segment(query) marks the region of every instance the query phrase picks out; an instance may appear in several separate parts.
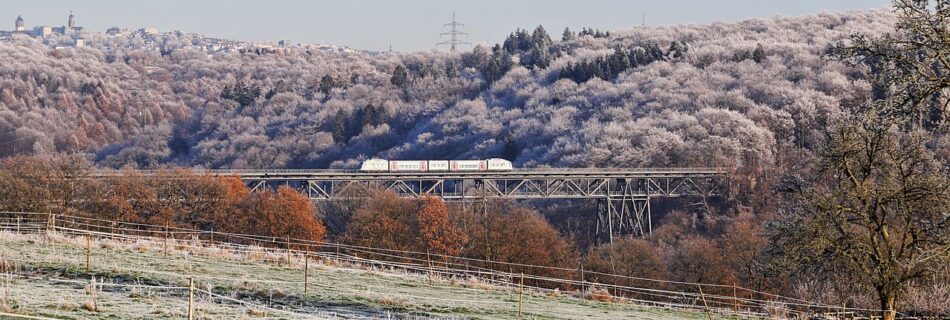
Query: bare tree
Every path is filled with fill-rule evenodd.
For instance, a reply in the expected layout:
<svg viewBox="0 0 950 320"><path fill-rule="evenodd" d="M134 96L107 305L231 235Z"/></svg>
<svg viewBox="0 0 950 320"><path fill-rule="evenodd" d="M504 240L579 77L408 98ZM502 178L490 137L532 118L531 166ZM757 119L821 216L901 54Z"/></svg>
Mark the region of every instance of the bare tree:
<svg viewBox="0 0 950 320"><path fill-rule="evenodd" d="M914 124L932 129L944 127L950 118L950 57L950 1L942 0L895 0L895 10L899 16L895 33L876 37L864 34L852 36L850 45L836 47L834 51L839 57L851 59L858 64L868 67L874 88L874 99L889 99L887 107L880 110L886 116L910 118Z"/></svg>
<svg viewBox="0 0 950 320"><path fill-rule="evenodd" d="M838 272L877 293L884 319L894 319L895 307L910 282L925 279L950 261L950 172L933 158L933 153L924 146L926 135L920 131L901 132L896 124L884 122L874 118L843 125L830 133L828 144L820 154L818 167L812 183L796 190L786 219L773 230L773 250L779 250L790 265L807 273L807 268L817 268L824 272Z"/></svg>

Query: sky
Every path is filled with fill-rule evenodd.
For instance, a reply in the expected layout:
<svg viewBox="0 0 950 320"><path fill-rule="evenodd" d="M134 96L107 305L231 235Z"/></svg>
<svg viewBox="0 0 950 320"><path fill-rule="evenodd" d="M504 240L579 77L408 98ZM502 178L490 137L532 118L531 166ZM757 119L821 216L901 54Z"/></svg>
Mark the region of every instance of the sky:
<svg viewBox="0 0 950 320"><path fill-rule="evenodd" d="M38 25L60 26L65 24L70 10L75 13L78 25L93 31L103 31L113 25L133 29L149 26L165 31L179 30L230 39L259 42L289 40L294 43L316 43L342 45L358 49L381 51L391 48L396 51L430 50L436 48L436 43L447 39L439 34L449 30L442 25L451 21L453 10L469 35L465 40L474 43L497 43L516 28L532 28L542 24L553 37L560 36L565 26L575 30L585 27L607 30L630 29L645 21L647 25L698 24L720 21L735 21L776 16L795 16L827 12L842 12L883 8L891 4L890 0L573 0L485 0L473 1L451 0L349 0L345 1L299 0L23 0L4 3L0 20L9 19L7 24L0 23L0 30L12 29L17 14L23 15L28 28Z"/></svg>

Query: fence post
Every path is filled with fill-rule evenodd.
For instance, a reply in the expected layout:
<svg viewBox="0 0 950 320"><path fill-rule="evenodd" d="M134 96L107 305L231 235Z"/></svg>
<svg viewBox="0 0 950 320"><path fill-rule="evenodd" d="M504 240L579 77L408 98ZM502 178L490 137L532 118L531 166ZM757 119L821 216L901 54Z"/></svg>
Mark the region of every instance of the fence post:
<svg viewBox="0 0 950 320"><path fill-rule="evenodd" d="M580 274L581 282L580 287L581 291L585 290L586 284L585 275L585 271L583 263L581 263L580 266Z"/></svg>
<svg viewBox="0 0 950 320"><path fill-rule="evenodd" d="M428 248L426 251L427 258L428 272L428 281L431 285L432 281L432 270L433 272L432 262L430 256L430 252Z"/></svg>
<svg viewBox="0 0 950 320"><path fill-rule="evenodd" d="M85 238L86 238L86 273L90 273L91 268L90 267L91 244L91 237L88 233Z"/></svg>
<svg viewBox="0 0 950 320"><path fill-rule="evenodd" d="M166 258L168 254L168 241L169 235L168 224L166 221L165 228L163 246L163 254Z"/></svg>
<svg viewBox="0 0 950 320"><path fill-rule="evenodd" d="M304 287L304 291L305 295L308 291L309 277L309 249L308 249L305 255L305 262Z"/></svg>
<svg viewBox="0 0 950 320"><path fill-rule="evenodd" d="M518 316L520 317L522 316L523 302L523 297L524 289L523 285L524 281L524 273L521 273L521 275L519 285L519 297L518 312Z"/></svg>
<svg viewBox="0 0 950 320"><path fill-rule="evenodd" d="M194 320L194 310L193 305L194 301L194 281L192 277L189 277L189 285L188 292L189 296L188 299L188 320Z"/></svg>
<svg viewBox="0 0 950 320"><path fill-rule="evenodd" d="M53 221L53 216L51 212L49 212L47 217L47 221L46 226L45 235L44 239L45 243L49 243L50 239L50 233L51 225Z"/></svg>
<svg viewBox="0 0 950 320"><path fill-rule="evenodd" d="M285 240L286 242L286 259L287 265L288 267L291 265L290 254L291 256L290 242L289 235L287 235Z"/></svg>
<svg viewBox="0 0 950 320"><path fill-rule="evenodd" d="M19 234L20 234L20 223L21 217L17 217L16 220L16 233Z"/></svg>
<svg viewBox="0 0 950 320"><path fill-rule="evenodd" d="M737 294L736 285L737 284L733 283L733 289L734 307L734 311L738 316L739 311Z"/></svg>
<svg viewBox="0 0 950 320"><path fill-rule="evenodd" d="M701 299L703 302L704 306L704 310L709 320L712 320L711 315L709 312L709 308L706 300L703 293L702 288L700 284L697 284L699 291Z"/></svg>

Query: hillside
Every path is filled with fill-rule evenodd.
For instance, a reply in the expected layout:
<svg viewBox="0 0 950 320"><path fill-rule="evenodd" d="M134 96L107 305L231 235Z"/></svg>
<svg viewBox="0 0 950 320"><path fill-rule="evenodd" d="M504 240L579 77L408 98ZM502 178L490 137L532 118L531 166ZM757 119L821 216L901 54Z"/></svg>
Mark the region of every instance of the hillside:
<svg viewBox="0 0 950 320"><path fill-rule="evenodd" d="M640 28L607 33L591 30L565 33L519 30L496 48L477 46L471 52L353 53L287 48L210 53L195 49L193 37L174 34L153 43L133 36L88 38L86 48L55 48L26 38L0 44L0 156L82 151L102 166L152 167L164 164L210 167L353 167L359 159L375 156L389 158L481 158L496 156L512 159L519 166L660 166L769 164L780 161L781 150L815 145L823 120L838 116L851 101L859 101L870 89L863 72L821 56L828 46L856 32L879 34L892 27L894 16L885 10L697 25ZM138 49L144 43L157 50Z"/></svg>
<svg viewBox="0 0 950 320"><path fill-rule="evenodd" d="M523 316L544 319L707 319L705 314L691 310L697 306L686 306L680 311L612 299L608 293L594 300L565 293L528 287L521 302L517 284L492 282L488 279L448 277L437 271L433 277L410 269L399 263L378 264L352 256L315 253L306 265L299 250L288 256L280 249L181 240L143 237L94 232L88 242L83 234L90 232L63 227L46 238L42 233L22 234L14 230L38 230L25 223L13 227L8 222L0 233L0 264L3 270L1 313L61 318L106 319L180 319L186 316L189 278L194 279L195 311L198 319L239 318L246 319L375 318L418 319L430 318L471 319L510 319L518 316L519 302L523 305ZM87 245L89 268L87 272Z"/></svg>

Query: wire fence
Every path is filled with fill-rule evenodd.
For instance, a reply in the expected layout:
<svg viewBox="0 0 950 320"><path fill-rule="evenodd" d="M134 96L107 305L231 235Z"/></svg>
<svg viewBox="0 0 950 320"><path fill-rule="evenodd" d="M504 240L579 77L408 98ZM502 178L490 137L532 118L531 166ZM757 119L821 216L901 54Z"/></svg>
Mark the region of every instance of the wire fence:
<svg viewBox="0 0 950 320"><path fill-rule="evenodd" d="M527 290L530 295L564 297L581 300L650 306L669 309L701 312L723 316L761 318L780 314L792 317L807 318L816 315L833 316L837 318L879 315L879 310L828 305L736 286L652 279L559 267L494 261L465 257L289 238L199 230L139 223L122 222L70 215L22 212L0 212L0 230L46 237L94 238L98 241L144 244L162 251L165 256L178 254L240 257L297 268L311 260L328 262L337 265L429 278L425 285L432 288L448 288L484 292L485 288L507 292ZM242 281L254 283L319 289L321 285L304 280L284 280L228 277L188 274L167 271L123 268L123 271L211 281ZM417 301L462 302L492 308L499 308L512 303L504 299L481 299L406 295L402 298ZM610 283L589 281L584 275L595 275L614 280ZM456 280L477 282L481 287L471 288L451 283ZM235 297L219 298L236 303L251 303ZM396 285L395 280L379 277L378 282ZM167 262L167 257L156 256L143 258ZM384 291L391 286L380 286L374 289ZM299 311L272 311L278 313ZM262 310L270 307L260 306Z"/></svg>

